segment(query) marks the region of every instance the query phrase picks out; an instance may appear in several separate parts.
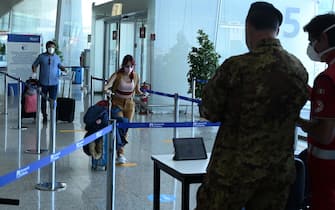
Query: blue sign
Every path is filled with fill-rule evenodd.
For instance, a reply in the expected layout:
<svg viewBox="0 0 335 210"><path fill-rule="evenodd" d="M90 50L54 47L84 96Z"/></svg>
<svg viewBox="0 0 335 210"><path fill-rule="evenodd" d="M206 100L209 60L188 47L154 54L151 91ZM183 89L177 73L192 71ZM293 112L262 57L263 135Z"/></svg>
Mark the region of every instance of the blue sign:
<svg viewBox="0 0 335 210"><path fill-rule="evenodd" d="M8 34L8 42L25 42L40 43L40 36L38 35L31 35L15 34Z"/></svg>

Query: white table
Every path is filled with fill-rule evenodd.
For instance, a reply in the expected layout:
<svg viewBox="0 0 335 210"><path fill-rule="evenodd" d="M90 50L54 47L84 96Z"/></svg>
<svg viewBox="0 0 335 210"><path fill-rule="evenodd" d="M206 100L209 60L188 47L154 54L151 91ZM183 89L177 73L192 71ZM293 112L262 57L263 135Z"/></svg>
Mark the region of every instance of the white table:
<svg viewBox="0 0 335 210"><path fill-rule="evenodd" d="M182 206L181 210L189 210L189 188L190 184L195 183L202 183L205 175L207 166L209 161L210 153L208 153L208 159L198 160L175 161L171 158L173 158L173 154L163 155L152 155L151 158L154 162L154 189L153 198L154 196L153 209L156 210L160 210L160 169L182 182L182 198L181 202Z"/></svg>

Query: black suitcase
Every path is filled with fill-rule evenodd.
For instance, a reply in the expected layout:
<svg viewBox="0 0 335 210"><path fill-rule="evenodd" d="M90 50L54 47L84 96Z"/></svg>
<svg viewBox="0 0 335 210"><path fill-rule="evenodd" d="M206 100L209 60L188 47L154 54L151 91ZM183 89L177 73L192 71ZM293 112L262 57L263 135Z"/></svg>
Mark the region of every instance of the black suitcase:
<svg viewBox="0 0 335 210"><path fill-rule="evenodd" d="M56 117L57 120L71 122L74 120L75 106L75 99L71 98L71 88L73 76L73 72L72 71L72 76L69 83L69 90L68 97L64 97L64 95L65 83L66 79L63 79L63 83L62 93L62 97L57 98Z"/></svg>

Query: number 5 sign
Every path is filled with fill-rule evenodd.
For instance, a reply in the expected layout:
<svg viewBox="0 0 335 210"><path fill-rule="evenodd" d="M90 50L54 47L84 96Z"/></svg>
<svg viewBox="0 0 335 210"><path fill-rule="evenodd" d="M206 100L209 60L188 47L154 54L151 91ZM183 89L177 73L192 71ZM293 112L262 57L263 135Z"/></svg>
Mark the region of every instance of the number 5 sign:
<svg viewBox="0 0 335 210"><path fill-rule="evenodd" d="M283 35L286 37L291 38L297 36L301 27L298 20L300 13L300 8L291 7L287 7L289 8L286 8L284 20L284 24L291 28L284 30Z"/></svg>

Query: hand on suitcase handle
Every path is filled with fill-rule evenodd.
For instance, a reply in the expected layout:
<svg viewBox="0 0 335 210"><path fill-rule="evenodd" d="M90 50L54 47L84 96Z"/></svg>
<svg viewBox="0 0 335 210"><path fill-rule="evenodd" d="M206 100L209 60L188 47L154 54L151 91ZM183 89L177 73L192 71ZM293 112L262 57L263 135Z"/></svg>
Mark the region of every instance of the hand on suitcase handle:
<svg viewBox="0 0 335 210"><path fill-rule="evenodd" d="M35 72L33 72L31 78L33 79L37 79L37 73Z"/></svg>
<svg viewBox="0 0 335 210"><path fill-rule="evenodd" d="M106 94L108 98L111 98L111 96L116 95L111 91L113 90L108 89L106 90L104 90L104 94Z"/></svg>
<svg viewBox="0 0 335 210"><path fill-rule="evenodd" d="M108 90L104 90L105 94L110 94L111 96L112 92L110 89L106 89Z"/></svg>

